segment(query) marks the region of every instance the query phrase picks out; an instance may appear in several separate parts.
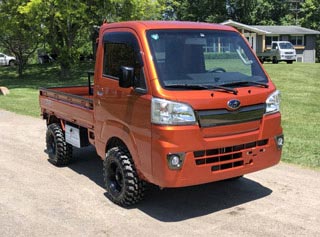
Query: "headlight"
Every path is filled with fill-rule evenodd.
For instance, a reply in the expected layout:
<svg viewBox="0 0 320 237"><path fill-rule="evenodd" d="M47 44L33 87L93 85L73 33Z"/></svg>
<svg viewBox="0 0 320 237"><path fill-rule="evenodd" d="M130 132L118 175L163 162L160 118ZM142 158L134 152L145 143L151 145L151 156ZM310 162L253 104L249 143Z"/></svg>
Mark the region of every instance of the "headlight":
<svg viewBox="0 0 320 237"><path fill-rule="evenodd" d="M163 99L153 98L152 101L151 117L152 123L164 125L187 125L194 124L197 122L196 121L193 109L188 105L187 104L170 101Z"/></svg>
<svg viewBox="0 0 320 237"><path fill-rule="evenodd" d="M277 90L274 92L267 98L266 103L266 114L268 114L275 113L280 111L280 92Z"/></svg>

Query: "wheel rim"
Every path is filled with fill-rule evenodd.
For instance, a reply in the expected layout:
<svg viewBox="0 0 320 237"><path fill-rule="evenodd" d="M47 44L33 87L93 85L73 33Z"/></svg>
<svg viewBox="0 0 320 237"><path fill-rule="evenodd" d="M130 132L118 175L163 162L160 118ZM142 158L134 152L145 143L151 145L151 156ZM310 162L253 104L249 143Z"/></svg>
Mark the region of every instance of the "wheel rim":
<svg viewBox="0 0 320 237"><path fill-rule="evenodd" d="M114 196L118 196L122 193L123 189L123 182L124 182L123 178L123 174L121 168L116 162L112 162L107 170L107 185L109 189Z"/></svg>

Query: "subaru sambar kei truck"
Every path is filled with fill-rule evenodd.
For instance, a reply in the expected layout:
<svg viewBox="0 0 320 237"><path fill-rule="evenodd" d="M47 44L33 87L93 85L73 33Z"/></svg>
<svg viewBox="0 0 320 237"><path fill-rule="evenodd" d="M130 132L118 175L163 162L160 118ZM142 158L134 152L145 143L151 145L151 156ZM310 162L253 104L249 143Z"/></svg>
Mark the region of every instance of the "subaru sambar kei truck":
<svg viewBox="0 0 320 237"><path fill-rule="evenodd" d="M284 139L281 123L279 92L266 73L244 38L232 27L215 24L182 22L137 21L139 22L106 23L101 26L99 34L93 85L89 82L88 86L41 88L39 97L42 115L47 124L46 144L50 162L58 166L66 165L71 161L73 148L93 145L103 161L103 172L105 185L109 199L118 205L127 206L136 203L142 199L147 181L162 188L190 186L239 177L274 165L279 162Z"/></svg>

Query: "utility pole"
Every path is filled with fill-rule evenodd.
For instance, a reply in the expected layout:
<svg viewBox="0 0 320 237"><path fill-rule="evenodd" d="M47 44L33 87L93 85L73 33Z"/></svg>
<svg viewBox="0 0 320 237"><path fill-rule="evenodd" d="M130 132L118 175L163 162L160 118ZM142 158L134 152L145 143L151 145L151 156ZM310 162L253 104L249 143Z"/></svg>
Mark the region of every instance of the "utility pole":
<svg viewBox="0 0 320 237"><path fill-rule="evenodd" d="M290 10L295 16L295 25L298 25L298 20L299 14L301 10L300 9L300 4L304 2L304 0L285 0L286 3L289 3L290 9Z"/></svg>

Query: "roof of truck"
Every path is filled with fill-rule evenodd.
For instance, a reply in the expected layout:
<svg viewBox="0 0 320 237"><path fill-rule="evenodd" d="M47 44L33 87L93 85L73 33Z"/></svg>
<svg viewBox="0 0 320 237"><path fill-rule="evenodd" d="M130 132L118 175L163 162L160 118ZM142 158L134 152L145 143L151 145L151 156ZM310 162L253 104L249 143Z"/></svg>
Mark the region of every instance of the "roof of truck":
<svg viewBox="0 0 320 237"><path fill-rule="evenodd" d="M219 24L207 23L198 22L176 21L126 21L128 22L111 23L107 23L103 24L101 28L128 28L149 30L150 29L208 29L219 30L236 31L235 29L229 26L227 26Z"/></svg>

